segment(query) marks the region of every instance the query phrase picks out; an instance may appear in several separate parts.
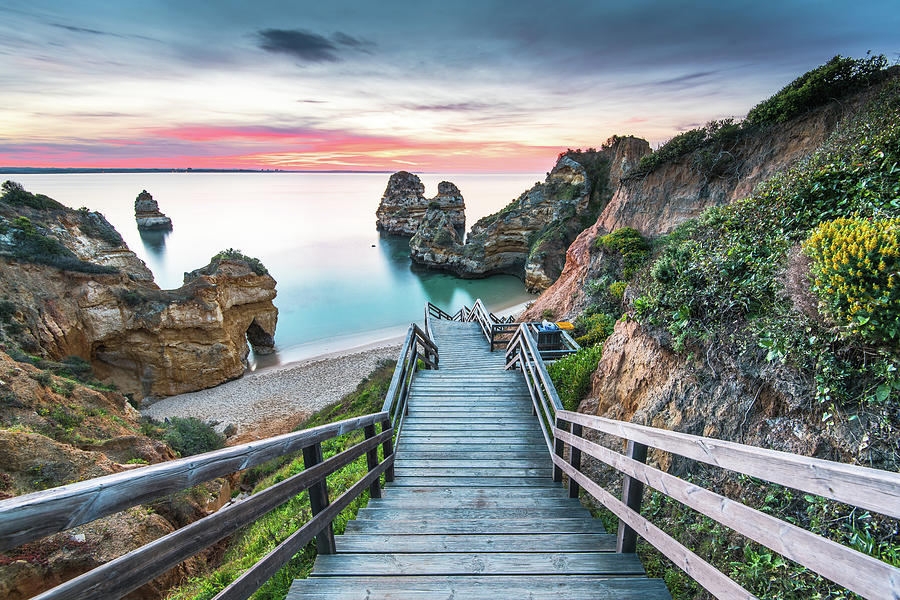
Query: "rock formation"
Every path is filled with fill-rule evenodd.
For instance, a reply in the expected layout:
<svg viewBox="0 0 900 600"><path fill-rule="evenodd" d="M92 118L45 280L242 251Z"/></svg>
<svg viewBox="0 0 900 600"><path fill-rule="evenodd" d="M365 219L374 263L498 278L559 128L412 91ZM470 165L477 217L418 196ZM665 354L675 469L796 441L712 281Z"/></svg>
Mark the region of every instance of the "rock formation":
<svg viewBox="0 0 900 600"><path fill-rule="evenodd" d="M100 214L57 207L42 210L0 201L0 239L0 277L4 282L5 301L16 308L14 319L18 325L16 344L28 352L54 359L77 356L89 361L98 377L137 398L171 395L206 388L240 376L245 370L249 339L257 352L271 352L278 312L271 300L276 296L274 279L247 260L219 256L204 268L187 275L183 286L174 290L161 290L153 281L151 273Z"/></svg>
<svg viewBox="0 0 900 600"><path fill-rule="evenodd" d="M523 277L528 288L533 291L544 290L558 277L564 266L564 250L580 231L592 223L611 196L616 184L649 150L649 144L642 139L630 137L613 137L600 150L570 151L560 156L556 164L543 183L538 183L499 212L479 220L472 228L463 246L446 235L422 232L411 245L411 258L417 263L450 271L461 277L482 277L497 273L508 273ZM421 229L430 226L426 221Z"/></svg>
<svg viewBox="0 0 900 600"><path fill-rule="evenodd" d="M865 96L856 96L844 100L841 104L831 103L778 126L742 136L726 154L728 169L715 175L701 168L707 162L703 147L640 176L625 176L593 226L583 231L567 249L562 274L536 301L522 318L535 319L549 308L559 318L570 318L579 313L588 301L583 290L603 257L591 248L595 238L623 227L632 227L645 236L652 237L668 233L684 221L697 216L711 206L725 204L746 196L761 182L809 155L822 145L837 125L842 115L851 114L861 106Z"/></svg>
<svg viewBox="0 0 900 600"><path fill-rule="evenodd" d="M135 216L138 229L143 230L170 230L173 228L171 219L160 211L157 201L144 189L137 197L135 201Z"/></svg>
<svg viewBox="0 0 900 600"><path fill-rule="evenodd" d="M411 236L415 234L424 219L428 208L438 208L446 212L450 221L454 227L462 231L465 227L464 200L458 188L450 182L441 182L438 187L438 194L430 200L424 197L424 186L418 176L405 171L400 171L391 176L376 213L376 225L379 230L389 234Z"/></svg>

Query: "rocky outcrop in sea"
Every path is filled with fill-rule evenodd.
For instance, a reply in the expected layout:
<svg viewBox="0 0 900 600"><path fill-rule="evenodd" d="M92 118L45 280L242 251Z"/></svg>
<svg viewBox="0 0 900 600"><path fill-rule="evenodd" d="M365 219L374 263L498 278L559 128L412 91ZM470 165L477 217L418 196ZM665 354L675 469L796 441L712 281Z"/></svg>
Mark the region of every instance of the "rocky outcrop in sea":
<svg viewBox="0 0 900 600"><path fill-rule="evenodd" d="M460 277L475 278L498 273L507 273L522 277L530 291L540 291L547 288L563 270L566 248L582 230L594 221L609 201L620 179L650 151L649 143L639 138L615 136L598 150L570 151L562 154L544 181L538 183L500 211L481 219L472 226L464 245L446 233L446 222L437 218L425 219L410 244L412 261L426 266L450 271ZM435 232L426 230L437 226Z"/></svg>
<svg viewBox="0 0 900 600"><path fill-rule="evenodd" d="M384 193L376 212L376 225L379 230L389 234L411 236L415 234L424 220L429 209L439 209L445 212L451 223L462 233L465 227L465 205L461 192L453 183L444 181L439 184L438 193L433 199L427 199L424 195L424 186L417 175L404 171L400 171L391 175Z"/></svg>
<svg viewBox="0 0 900 600"><path fill-rule="evenodd" d="M172 220L159 210L158 202L144 189L137 197L135 201L135 217L138 229L147 231L152 230L173 230Z"/></svg>

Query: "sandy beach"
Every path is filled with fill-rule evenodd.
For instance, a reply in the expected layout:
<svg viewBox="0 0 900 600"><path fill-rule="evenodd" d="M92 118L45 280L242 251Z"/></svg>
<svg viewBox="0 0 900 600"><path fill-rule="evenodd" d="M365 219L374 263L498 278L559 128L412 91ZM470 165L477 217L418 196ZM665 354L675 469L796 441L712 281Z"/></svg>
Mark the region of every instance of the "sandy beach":
<svg viewBox="0 0 900 600"><path fill-rule="evenodd" d="M159 420L169 417L194 417L207 422L216 422L215 429L221 433L230 425L234 425L238 431L227 439L229 444L245 442L291 431L311 413L337 401L353 389L384 359L396 359L404 338L400 336L377 341L364 345L322 354L309 359L261 369L215 387L161 399L140 410L143 415ZM496 312L501 316L518 314L524 310L525 304L519 304Z"/></svg>
<svg viewBox="0 0 900 600"><path fill-rule="evenodd" d="M238 432L227 440L229 444L245 442L291 431L311 413L337 401L353 389L384 359L396 359L402 340L390 339L363 347L324 355L307 360L247 374L241 378L204 390L164 398L141 410L142 414L160 420L169 417L195 417L204 421L217 421L216 430L222 433L228 425L234 425Z"/></svg>

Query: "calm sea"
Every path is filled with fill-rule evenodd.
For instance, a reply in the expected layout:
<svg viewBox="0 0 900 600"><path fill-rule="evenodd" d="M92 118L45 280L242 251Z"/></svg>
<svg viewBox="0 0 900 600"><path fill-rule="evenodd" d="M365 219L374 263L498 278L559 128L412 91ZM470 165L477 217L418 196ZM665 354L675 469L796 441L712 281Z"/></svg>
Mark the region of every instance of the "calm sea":
<svg viewBox="0 0 900 600"><path fill-rule="evenodd" d="M407 238L381 237L375 229L375 211L388 179L389 174L245 173L161 173L157 174L84 174L3 176L23 183L29 191L45 194L73 208L85 207L102 212L154 274L157 282L163 289L181 286L184 272L204 266L217 251L231 247L261 259L277 282L279 318L276 334L277 354L252 359L252 368L277 365L404 334L410 321L421 321L425 299L453 312L481 296L490 310L500 310L533 298L515 276L496 276L480 280L464 280L445 274L411 269ZM467 227L480 218L498 210L543 177L539 174L467 174L421 175L428 198L436 194L439 180L456 182L466 201ZM143 234L137 231L133 213L134 199L144 189L151 193L163 212L173 219L174 231L166 234Z"/></svg>

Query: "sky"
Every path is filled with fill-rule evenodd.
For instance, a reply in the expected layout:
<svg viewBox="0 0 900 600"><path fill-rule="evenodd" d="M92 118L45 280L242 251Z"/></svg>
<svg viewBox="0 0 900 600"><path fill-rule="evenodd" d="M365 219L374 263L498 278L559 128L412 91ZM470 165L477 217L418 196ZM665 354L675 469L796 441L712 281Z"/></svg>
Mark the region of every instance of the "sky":
<svg viewBox="0 0 900 600"><path fill-rule="evenodd" d="M613 134L643 136L655 146L678 133L717 118L739 117L802 73L838 55L861 57L868 51L885 54L892 64L900 59L900 1L729 0L676 2L582 0L442 1L255 0L251 1L118 0L0 1L0 166L155 168L221 168L451 172L541 172L549 169L562 149L596 147Z"/></svg>

